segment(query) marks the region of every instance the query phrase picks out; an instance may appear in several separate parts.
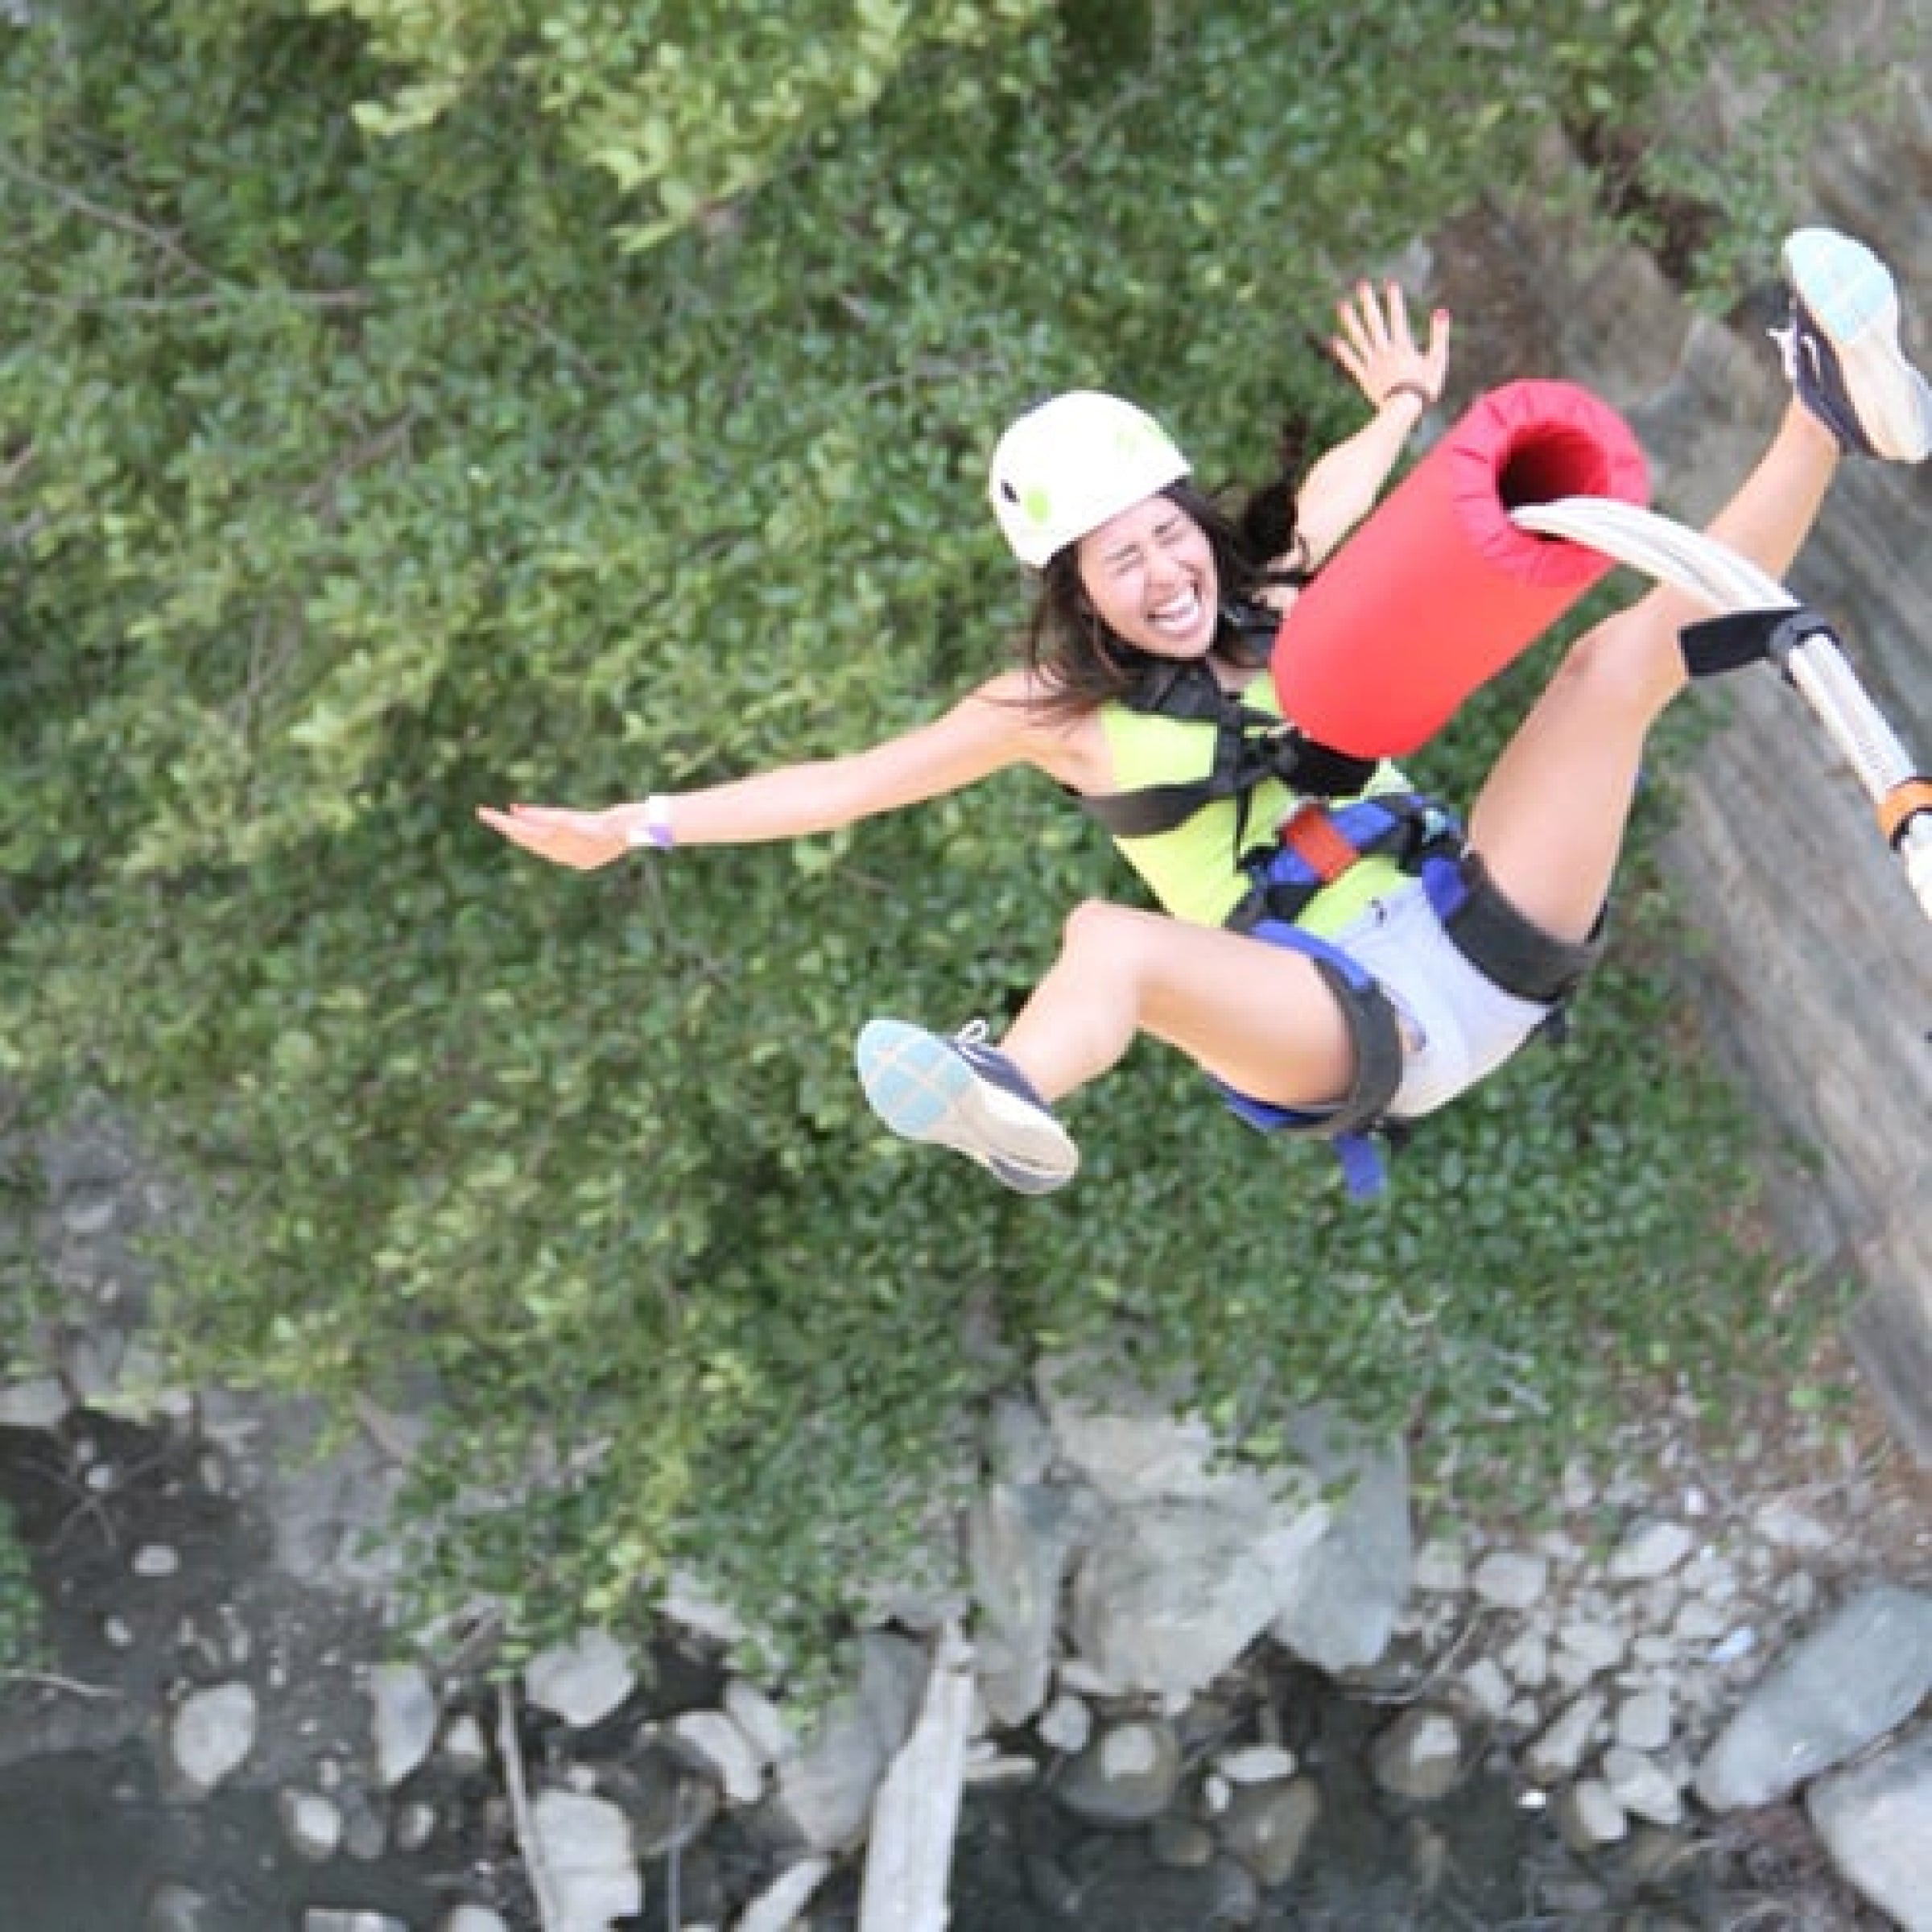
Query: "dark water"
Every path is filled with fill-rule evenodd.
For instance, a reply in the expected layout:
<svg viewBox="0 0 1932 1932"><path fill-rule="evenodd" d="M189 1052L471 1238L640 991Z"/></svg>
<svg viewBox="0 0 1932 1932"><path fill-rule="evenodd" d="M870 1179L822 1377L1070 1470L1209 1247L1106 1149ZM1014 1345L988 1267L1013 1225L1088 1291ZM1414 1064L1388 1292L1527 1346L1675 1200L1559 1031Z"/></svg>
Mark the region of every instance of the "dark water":
<svg viewBox="0 0 1932 1932"><path fill-rule="evenodd" d="M1204 1932L1241 1925L1266 1932L1874 1932L1885 1925L1831 1874L1795 1805L1668 1833L1637 1826L1624 1842L1584 1857L1569 1850L1549 1812L1521 1802L1527 1785L1509 1752L1492 1745L1451 1794L1430 1803L1407 1802L1381 1791L1368 1770L1369 1746L1399 1711L1352 1695L1319 1673L1286 1662L1256 1676L1227 1711L1229 1726L1249 1736L1261 1710L1321 1792L1321 1811L1289 1881L1257 1897L1241 1874L1226 1869L1176 1872L1154 1860L1146 1831L1099 1831L1070 1814L1052 1798L1051 1778L973 1798L963 1816L953 1867L952 1932Z"/></svg>
<svg viewBox="0 0 1932 1932"><path fill-rule="evenodd" d="M423 1862L390 1853L367 1865L344 1856L318 1865L303 1861L288 1847L267 1794L228 1790L195 1806L168 1806L157 1795L145 1744L132 1744L114 1753L72 1752L0 1770L0 1932L141 1932L155 1891L168 1880L189 1885L208 1899L207 1932L292 1932L305 1908L321 1906L390 1911L414 1926L431 1925L452 1896Z"/></svg>
<svg viewBox="0 0 1932 1932"><path fill-rule="evenodd" d="M956 1852L952 1932L1065 1932L1069 1925L1107 1928L1107 1932L1207 1932L1217 1923L1310 1932L1426 1932L1533 1923L1539 1894L1550 1887L1575 1905L1589 1900L1546 1816L1521 1809L1505 1769L1479 1769L1446 1799L1423 1806L1389 1799L1371 1781L1364 1755L1370 1740L1395 1715L1388 1709L1350 1701L1314 1673L1286 1673L1276 1689L1287 1740L1321 1792L1321 1811L1290 1882L1261 1896L1258 1917L1245 1916L1256 1901L1244 1886L1217 1885L1215 1872L1174 1872L1154 1860L1144 1832L1096 1831L1063 1810L1047 1789L1025 1788L977 1798L968 1810Z"/></svg>
<svg viewBox="0 0 1932 1932"><path fill-rule="evenodd" d="M1568 1852L1546 1814L1523 1809L1507 1761L1486 1763L1441 1802L1410 1805L1380 1792L1367 1772L1365 1748L1391 1712L1348 1698L1310 1674L1294 1686L1295 1751L1322 1792L1322 1811L1290 1882L1260 1896L1226 1860L1208 1871L1174 1871L1154 1859L1146 1831L1100 1831L1067 1812L1052 1796L1052 1769L1030 1785L973 1794L964 1808L954 1853L949 1932L1198 1932L1239 1926L1267 1932L1853 1932L1884 1924L1831 1879L1798 1820L1755 1816L1749 1837L1680 1839L1669 1861L1647 1868L1635 1843L1583 1860ZM481 1861L456 1871L448 1836L425 1853L307 1863L288 1847L267 1794L235 1787L192 1806L166 1803L155 1788L148 1744L135 1740L111 1752L70 1752L0 1771L0 1932L142 1932L155 1889L172 1880L204 1896L206 1932L294 1932L309 1907L384 1912L423 1932L460 1897L494 1898L520 1926L515 1874ZM730 1922L772 1874L770 1848L729 1814L687 1852L676 1874L660 1859L646 1868L646 1907L634 1932L661 1932L674 1888L683 1893L682 1922ZM848 1932L856 1926L861 1874L854 1864L832 1875L811 1906L811 1932Z"/></svg>
<svg viewBox="0 0 1932 1932"><path fill-rule="evenodd" d="M1454 1793L1426 1806L1389 1798L1368 1774L1368 1747L1398 1713L1283 1659L1190 1714L1195 1758L1265 1735L1286 1744L1321 1792L1321 1812L1290 1881L1263 1895L1226 1859L1208 1870L1178 1871L1154 1860L1147 1831L1099 1831L1059 1805L1050 1757L1031 1783L971 1794L955 1845L950 1932L1208 1932L1237 1923L1269 1932L1543 1932L1546 1927L1616 1932L1852 1932L1882 1925L1833 1880L1795 1806L1680 1835L1648 1863L1640 1839L1585 1860L1570 1854L1546 1814L1524 1809L1510 1754L1492 1743ZM461 1897L496 1900L520 1924L522 1889L489 1772L424 1786L439 1827L425 1852L307 1862L288 1845L270 1792L237 1781L196 1805L168 1802L155 1785L157 1739L146 1732L0 1768L0 1932L146 1932L149 1901L170 1880L203 1895L205 1932L292 1932L310 1907L384 1912L423 1932ZM151 1708L182 1666L179 1633L184 1623L217 1629L222 1608L249 1590L247 1624L268 1637L301 1608L260 1594L261 1554L230 1505L183 1479L178 1445L115 1435L105 1423L96 1433L126 1479L105 1499L88 1492L54 1443L35 1432L0 1430L0 1487L35 1555L55 1667L79 1681L123 1682L134 1709ZM724 1814L678 1856L646 1867L646 1909L636 1932L663 1932L675 1897L684 1922L732 1922L783 1860L750 1815ZM657 1656L648 1697L601 1734L525 1739L533 1774L559 1773L568 1761L594 1762L618 1799L638 1718L716 1705L723 1666L669 1645ZM301 1737L339 1735L341 1715L299 1672L308 1703L279 1713L280 1744L264 1781L309 1783ZM831 1876L811 1907L811 1932L848 1932L857 1922L859 1872L849 1864ZM184 1553L181 1575L130 1593L126 1551L155 1535ZM101 1633L110 1611L135 1624L134 1647L111 1652ZM1004 1744L1038 1752L1022 1735Z"/></svg>

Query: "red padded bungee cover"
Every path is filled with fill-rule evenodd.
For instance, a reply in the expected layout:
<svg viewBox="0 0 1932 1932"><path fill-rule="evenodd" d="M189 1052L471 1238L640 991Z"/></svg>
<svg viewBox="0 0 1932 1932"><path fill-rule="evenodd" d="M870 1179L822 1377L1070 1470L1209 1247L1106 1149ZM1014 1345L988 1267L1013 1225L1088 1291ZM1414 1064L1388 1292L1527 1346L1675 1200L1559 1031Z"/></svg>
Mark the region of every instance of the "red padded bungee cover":
<svg viewBox="0 0 1932 1932"><path fill-rule="evenodd" d="M1277 636L1271 666L1285 715L1315 740L1356 756L1402 756L1432 737L1469 695L1524 650L1612 568L1611 559L1579 545L1521 531L1509 520L1512 507L1580 494L1645 504L1649 480L1643 453L1624 419L1589 391L1565 382L1525 379L1483 395L1334 555L1298 597Z"/></svg>

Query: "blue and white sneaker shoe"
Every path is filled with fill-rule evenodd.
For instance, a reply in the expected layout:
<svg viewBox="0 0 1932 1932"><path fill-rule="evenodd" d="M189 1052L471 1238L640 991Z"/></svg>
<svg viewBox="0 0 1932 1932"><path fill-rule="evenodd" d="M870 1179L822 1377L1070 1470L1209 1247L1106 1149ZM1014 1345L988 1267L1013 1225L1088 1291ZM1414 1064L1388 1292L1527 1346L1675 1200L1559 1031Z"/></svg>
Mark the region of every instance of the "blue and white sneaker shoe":
<svg viewBox="0 0 1932 1932"><path fill-rule="evenodd" d="M1807 227L1792 233L1783 246L1782 262L1791 300L1789 323L1773 332L1798 398L1852 451L1890 460L1917 464L1932 452L1932 387L1904 355L1899 343L1900 307L1893 278L1882 261L1862 243L1828 228Z"/></svg>
<svg viewBox="0 0 1932 1932"><path fill-rule="evenodd" d="M985 1023L976 1022L950 1038L897 1020L875 1018L861 1029L854 1049L857 1072L869 1103L886 1125L901 1137L947 1146L979 1162L1008 1187L1030 1195L1051 1192L1072 1179L1080 1163L1076 1146L1029 1080L1007 1057L987 1042Z"/></svg>

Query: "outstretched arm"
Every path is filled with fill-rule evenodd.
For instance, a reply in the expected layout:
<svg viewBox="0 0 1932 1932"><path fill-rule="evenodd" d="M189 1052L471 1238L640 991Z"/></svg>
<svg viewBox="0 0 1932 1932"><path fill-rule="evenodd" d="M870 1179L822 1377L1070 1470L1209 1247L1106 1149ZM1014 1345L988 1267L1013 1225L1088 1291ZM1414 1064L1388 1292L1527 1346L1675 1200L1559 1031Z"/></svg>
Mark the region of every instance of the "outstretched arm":
<svg viewBox="0 0 1932 1932"><path fill-rule="evenodd" d="M957 790L1016 762L1051 762L1025 704L1026 683L1010 673L983 685L933 722L857 753L786 766L704 788L592 810L527 804L478 807L477 818L513 843L556 864L584 871L609 865L641 842L683 845L754 843L824 832Z"/></svg>
<svg viewBox="0 0 1932 1932"><path fill-rule="evenodd" d="M1365 280L1337 305L1341 332L1331 342L1331 351L1373 406L1375 415L1362 430L1328 451L1311 466L1296 498L1296 526L1308 568L1318 567L1372 509L1422 414L1443 393L1449 345L1449 318L1443 309L1432 312L1426 345L1414 341L1403 292L1393 280L1385 284L1381 299Z"/></svg>

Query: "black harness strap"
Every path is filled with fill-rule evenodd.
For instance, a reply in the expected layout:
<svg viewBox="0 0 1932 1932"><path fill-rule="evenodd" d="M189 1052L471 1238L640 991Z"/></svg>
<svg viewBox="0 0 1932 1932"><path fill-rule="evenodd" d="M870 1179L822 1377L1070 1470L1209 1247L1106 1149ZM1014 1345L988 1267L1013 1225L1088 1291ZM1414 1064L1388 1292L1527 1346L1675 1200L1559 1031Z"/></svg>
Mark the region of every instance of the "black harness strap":
<svg viewBox="0 0 1932 1932"><path fill-rule="evenodd" d="M1688 672L1693 678L1720 675L1767 659L1782 671L1791 652L1808 637L1830 629L1816 613L1802 605L1727 613L1684 627L1679 634L1680 648Z"/></svg>
<svg viewBox="0 0 1932 1932"><path fill-rule="evenodd" d="M1574 994L1600 960L1606 942L1606 919L1601 913L1588 939L1578 943L1558 940L1530 920L1496 888L1480 856L1465 848L1455 861L1453 885L1425 868L1431 896L1448 936L1474 967L1505 992L1522 1000L1558 1008Z"/></svg>
<svg viewBox="0 0 1932 1932"><path fill-rule="evenodd" d="M1224 1100L1236 1116L1265 1133L1319 1137L1330 1143L1340 1162L1351 1195L1363 1199L1379 1191L1385 1174L1379 1138L1393 1152L1407 1140L1408 1124L1389 1117L1387 1109L1399 1089L1403 1071L1403 1046L1397 1009L1378 982L1346 952L1290 923L1265 917L1247 930L1255 937L1307 956L1338 1001L1350 1035L1355 1070L1348 1091L1332 1104L1311 1108L1294 1108L1257 1100L1218 1080Z"/></svg>
<svg viewBox="0 0 1932 1932"><path fill-rule="evenodd" d="M1235 802L1234 850L1251 888L1224 923L1230 927L1309 956L1341 1006L1354 1050L1355 1071L1349 1091L1331 1106L1298 1111L1257 1101L1219 1083L1232 1109L1263 1132L1314 1134L1334 1144L1353 1193L1373 1192L1382 1171L1375 1137L1400 1145L1409 1125L1387 1113L1403 1078L1403 1046L1397 1013L1381 986L1343 951L1296 923L1311 899L1336 876L1335 864L1385 853L1422 880L1450 940L1484 976L1515 997L1550 1009L1546 1026L1560 1030L1565 1005L1603 951L1603 920L1583 943L1558 942L1524 916L1499 891L1453 818L1423 795L1402 793L1359 796L1381 762L1327 747L1225 690L1202 660L1152 667L1125 704L1134 711L1214 727L1211 768L1206 778L1079 799L1081 807L1118 838L1147 837L1174 829L1207 804L1224 799ZM1242 848L1253 790L1271 777L1310 801L1322 838L1297 840L1292 817L1276 840L1249 852ZM1755 630L1701 646L1695 634L1725 625L1691 626L1682 634L1686 658L1694 675L1771 654L1785 613L1757 613ZM1781 656L1804 633L1778 646Z"/></svg>
<svg viewBox="0 0 1932 1932"><path fill-rule="evenodd" d="M1348 754L1319 743L1271 714L1249 707L1223 687L1206 663L1193 659L1152 672L1125 704L1132 710L1185 721L1212 724L1216 734L1210 771L1204 778L1108 794L1079 796L1080 806L1116 837L1145 837L1173 830L1209 803L1229 799L1244 801L1264 779L1275 778L1303 795L1323 797L1350 796L1368 782L1380 761Z"/></svg>

